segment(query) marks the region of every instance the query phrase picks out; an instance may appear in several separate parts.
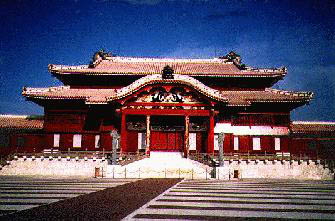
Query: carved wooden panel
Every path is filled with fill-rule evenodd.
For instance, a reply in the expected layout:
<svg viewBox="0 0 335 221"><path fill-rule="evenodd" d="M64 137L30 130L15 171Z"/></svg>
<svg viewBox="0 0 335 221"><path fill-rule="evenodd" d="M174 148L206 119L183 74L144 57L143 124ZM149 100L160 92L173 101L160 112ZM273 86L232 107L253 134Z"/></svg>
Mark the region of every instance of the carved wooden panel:
<svg viewBox="0 0 335 221"><path fill-rule="evenodd" d="M148 92L144 92L138 95L137 99L133 101L135 102L146 103L158 102L157 103L192 103L202 103L204 102L196 93L192 92L187 92L185 91L181 88L172 88L171 90L167 91L163 88L155 88Z"/></svg>

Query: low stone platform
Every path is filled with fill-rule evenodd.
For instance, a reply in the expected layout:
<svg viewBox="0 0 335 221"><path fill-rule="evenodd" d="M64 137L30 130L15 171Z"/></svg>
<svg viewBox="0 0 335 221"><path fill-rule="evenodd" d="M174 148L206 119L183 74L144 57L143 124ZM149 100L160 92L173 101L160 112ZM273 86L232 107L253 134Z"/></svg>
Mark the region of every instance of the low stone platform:
<svg viewBox="0 0 335 221"><path fill-rule="evenodd" d="M215 169L191 159L183 158L182 153L178 152L152 152L150 157L129 164L124 166L116 165L111 165L109 161L105 158L53 157L23 157L17 157L0 170L0 175L32 175L52 177L53 176L72 176L93 177L97 176L101 177L116 178L176 178L199 179L209 179L213 178L227 180L231 179L258 178L283 179L303 179L326 180L334 180L334 175L333 168L335 162L328 162L317 160L232 160L225 160L223 166Z"/></svg>
<svg viewBox="0 0 335 221"><path fill-rule="evenodd" d="M107 160L103 158L83 158L75 157L77 158L63 157L19 157L7 163L9 164L0 169L0 175L25 175L48 176L73 176L94 177L95 173L95 168L106 168L108 164Z"/></svg>
<svg viewBox="0 0 335 221"><path fill-rule="evenodd" d="M216 178L224 180L234 179L253 178L260 178L283 179L300 179L323 180L334 180L334 173L328 168L328 165L323 164L319 161L305 160L281 160L283 161L275 160L234 160L230 161L224 161L224 166L216 168Z"/></svg>

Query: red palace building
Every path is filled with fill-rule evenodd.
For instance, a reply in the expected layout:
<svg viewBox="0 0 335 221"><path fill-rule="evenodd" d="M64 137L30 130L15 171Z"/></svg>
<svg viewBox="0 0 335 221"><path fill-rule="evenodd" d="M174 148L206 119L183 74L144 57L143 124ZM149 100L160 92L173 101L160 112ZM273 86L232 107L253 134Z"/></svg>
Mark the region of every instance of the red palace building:
<svg viewBox="0 0 335 221"><path fill-rule="evenodd" d="M148 154L152 151L172 151L184 153L184 157L194 153L202 153L211 154L219 152L219 133L223 134L223 154L299 154L331 157L335 136L335 124L327 122L291 122L290 113L293 109L309 103L314 95L310 92L293 92L270 88L287 74L287 68L263 69L249 67L241 63L240 56L233 52L225 56L212 59L182 59L118 57L99 51L94 56L91 64L77 66L49 65L49 70L53 76L62 82L64 86L44 88L23 88L22 94L26 99L44 107L44 117L1 115L0 122L2 153L23 152L38 152L52 148L61 151L111 151L113 138L110 132L117 131L120 137L119 149L121 153L143 152Z"/></svg>

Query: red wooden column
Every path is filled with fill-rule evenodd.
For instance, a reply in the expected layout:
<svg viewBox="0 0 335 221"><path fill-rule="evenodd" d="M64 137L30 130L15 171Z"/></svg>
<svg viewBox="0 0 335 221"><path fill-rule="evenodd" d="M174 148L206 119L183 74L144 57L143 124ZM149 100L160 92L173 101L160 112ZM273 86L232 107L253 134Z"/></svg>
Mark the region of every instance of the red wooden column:
<svg viewBox="0 0 335 221"><path fill-rule="evenodd" d="M150 115L147 115L146 118L146 154L149 155L150 155Z"/></svg>
<svg viewBox="0 0 335 221"><path fill-rule="evenodd" d="M189 124L190 122L189 117L187 114L185 117L185 128L184 143L184 157L187 158L189 154Z"/></svg>
<svg viewBox="0 0 335 221"><path fill-rule="evenodd" d="M208 142L207 153L210 154L214 153L214 113L212 112L211 111L210 116L209 128L208 135Z"/></svg>
<svg viewBox="0 0 335 221"><path fill-rule="evenodd" d="M123 152L127 152L127 137L126 120L126 115L124 112L122 113L121 126L121 153Z"/></svg>

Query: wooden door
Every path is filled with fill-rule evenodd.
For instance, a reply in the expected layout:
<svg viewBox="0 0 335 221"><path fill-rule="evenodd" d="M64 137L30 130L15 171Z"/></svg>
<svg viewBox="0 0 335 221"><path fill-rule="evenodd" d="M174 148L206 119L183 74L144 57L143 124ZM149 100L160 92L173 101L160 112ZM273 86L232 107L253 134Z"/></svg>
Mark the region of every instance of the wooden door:
<svg viewBox="0 0 335 221"><path fill-rule="evenodd" d="M172 132L156 131L152 131L151 134L151 150L155 151L182 151L183 147L183 139L182 132Z"/></svg>

